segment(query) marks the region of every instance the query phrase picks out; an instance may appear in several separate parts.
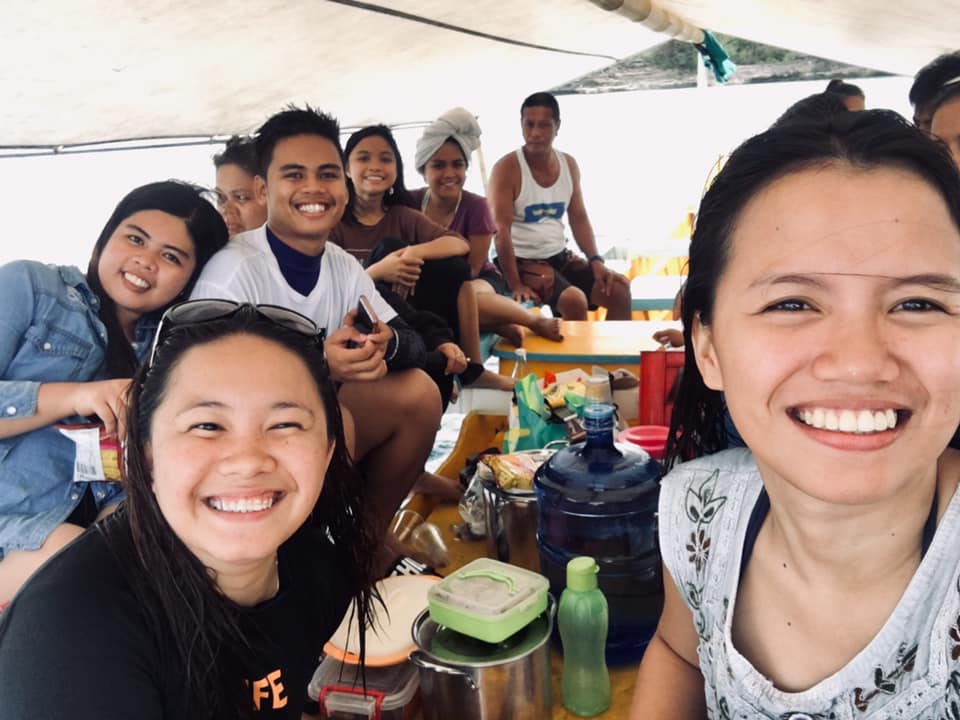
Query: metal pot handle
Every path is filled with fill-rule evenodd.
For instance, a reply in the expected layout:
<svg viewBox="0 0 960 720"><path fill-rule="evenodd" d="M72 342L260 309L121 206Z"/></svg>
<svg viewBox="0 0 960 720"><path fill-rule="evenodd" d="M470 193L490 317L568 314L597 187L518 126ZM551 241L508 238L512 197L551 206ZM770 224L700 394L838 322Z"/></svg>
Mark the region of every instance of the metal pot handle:
<svg viewBox="0 0 960 720"><path fill-rule="evenodd" d="M414 650L409 656L409 660L414 664L421 668L438 672L442 674L457 676L464 679L472 692L478 692L478 688L470 674L451 666L435 663L429 660L422 651Z"/></svg>

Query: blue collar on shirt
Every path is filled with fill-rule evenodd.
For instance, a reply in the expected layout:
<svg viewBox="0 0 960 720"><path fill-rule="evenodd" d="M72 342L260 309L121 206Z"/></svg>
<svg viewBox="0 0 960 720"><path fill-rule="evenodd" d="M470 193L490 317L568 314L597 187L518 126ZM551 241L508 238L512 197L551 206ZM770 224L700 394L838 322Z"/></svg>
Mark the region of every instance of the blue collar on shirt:
<svg viewBox="0 0 960 720"><path fill-rule="evenodd" d="M277 261L282 274L287 283L300 294L305 296L310 294L318 282L323 254L314 256L301 253L285 243L279 238L266 226L266 235L269 246Z"/></svg>

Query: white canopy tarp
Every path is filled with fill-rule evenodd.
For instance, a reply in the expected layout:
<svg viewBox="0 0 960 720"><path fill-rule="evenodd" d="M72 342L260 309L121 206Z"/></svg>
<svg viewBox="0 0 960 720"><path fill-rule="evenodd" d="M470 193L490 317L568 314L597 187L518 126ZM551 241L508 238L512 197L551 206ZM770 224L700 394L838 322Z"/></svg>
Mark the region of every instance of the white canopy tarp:
<svg viewBox="0 0 960 720"><path fill-rule="evenodd" d="M495 98L517 103L528 93L567 81L667 38L585 0L379 0L364 7L326 0L261 0L257 3L215 0L5 0L0 35L0 146L59 146L133 138L219 135L250 131L284 104L309 102L337 114L345 127L376 120L397 123L430 119L453 105L485 105ZM956 0L913 0L909 3L846 0L652 0L698 26L882 70L910 74L935 55L960 45L960 2ZM513 44L376 11L407 13L505 40L551 47L562 52Z"/></svg>

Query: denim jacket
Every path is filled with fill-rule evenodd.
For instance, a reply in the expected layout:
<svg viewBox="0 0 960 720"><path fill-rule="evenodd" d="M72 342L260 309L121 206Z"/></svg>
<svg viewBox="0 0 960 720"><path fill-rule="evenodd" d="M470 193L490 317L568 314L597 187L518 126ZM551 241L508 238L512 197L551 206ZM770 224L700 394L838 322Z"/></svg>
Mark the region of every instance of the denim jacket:
<svg viewBox="0 0 960 720"><path fill-rule="evenodd" d="M105 356L107 341L106 329L98 316L99 300L86 283L83 274L75 267L46 265L31 261L18 261L0 267L0 412L4 418L28 417L36 413L39 385L48 382L82 382L106 379ZM0 557L9 549L37 549L53 530L69 516L81 499L84 487L72 482L76 444L49 425L14 437L0 438ZM123 496L117 483L90 483L98 508L117 501ZM138 325L135 347L140 358L148 347L153 324L144 318ZM83 418L63 418L68 422L81 422Z"/></svg>

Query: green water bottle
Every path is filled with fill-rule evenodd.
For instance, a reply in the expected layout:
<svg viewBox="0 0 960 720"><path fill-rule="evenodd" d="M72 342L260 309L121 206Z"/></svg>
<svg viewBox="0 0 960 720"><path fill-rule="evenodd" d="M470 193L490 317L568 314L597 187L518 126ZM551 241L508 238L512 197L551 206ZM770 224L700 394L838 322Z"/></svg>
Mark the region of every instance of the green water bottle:
<svg viewBox="0 0 960 720"><path fill-rule="evenodd" d="M611 697L610 681L604 655L609 619L607 602L597 583L598 565L592 557L581 556L571 559L567 565L567 584L561 595L558 614L558 624L563 647L562 704L575 715L586 717L598 715L609 708Z"/></svg>

